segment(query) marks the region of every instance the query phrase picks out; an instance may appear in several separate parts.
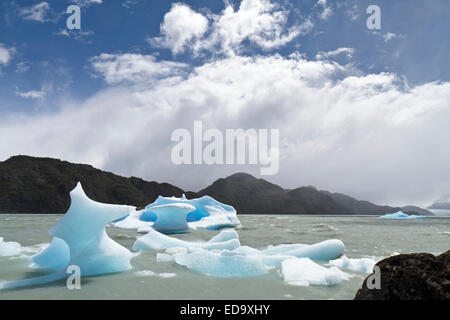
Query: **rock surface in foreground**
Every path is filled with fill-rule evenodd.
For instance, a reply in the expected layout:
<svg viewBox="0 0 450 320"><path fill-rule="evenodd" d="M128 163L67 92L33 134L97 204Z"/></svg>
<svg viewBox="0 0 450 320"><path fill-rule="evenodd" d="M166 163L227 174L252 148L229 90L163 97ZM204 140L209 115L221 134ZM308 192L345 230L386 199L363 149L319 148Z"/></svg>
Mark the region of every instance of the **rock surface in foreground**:
<svg viewBox="0 0 450 320"><path fill-rule="evenodd" d="M354 300L450 300L450 250L438 256L426 253L403 254L387 258L377 263L381 273L381 289L368 289L367 284L368 278L365 279L362 288L358 290Z"/></svg>

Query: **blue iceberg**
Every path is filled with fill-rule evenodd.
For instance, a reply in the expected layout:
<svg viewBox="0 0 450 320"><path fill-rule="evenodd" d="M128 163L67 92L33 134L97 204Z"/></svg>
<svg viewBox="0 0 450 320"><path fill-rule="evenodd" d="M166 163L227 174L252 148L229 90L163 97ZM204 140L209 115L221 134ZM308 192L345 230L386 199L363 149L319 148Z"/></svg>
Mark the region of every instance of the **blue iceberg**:
<svg viewBox="0 0 450 320"><path fill-rule="evenodd" d="M286 250L278 252L275 250L267 251L255 249L247 246L241 246L231 250L229 248L221 250L214 249L208 250L201 248L190 247L187 251L176 252L173 256L173 261L190 269L210 276L219 277L254 277L263 275L269 272L270 269L283 267L284 262L290 260L294 259L298 260L302 259L327 261L333 259L342 255L344 248L343 243L339 240L328 240L312 245L293 245L294 250ZM331 269L323 268L330 271L334 275L338 274L340 282L341 274L337 268ZM328 285L334 281L328 280L323 282ZM288 245L282 245L283 249L288 247ZM164 258L168 261L171 259Z"/></svg>
<svg viewBox="0 0 450 320"><path fill-rule="evenodd" d="M15 288L43 284L66 278L67 274L65 268L70 265L78 266L82 276L89 276L121 272L131 269L131 263L132 253L127 249L108 237L105 230L106 224L129 214L136 208L129 206L105 204L96 202L88 198L84 192L79 182L75 189L71 191L71 206L65 215L50 229L49 233L54 237L49 247L45 249L40 253L32 258L34 267L53 270L59 270L54 273L41 277L3 283L0 289Z"/></svg>
<svg viewBox="0 0 450 320"><path fill-rule="evenodd" d="M163 234L154 230L152 230L144 236L137 239L133 246L133 250L137 251L144 250L163 250L171 248L178 248L180 247L190 249L200 248L208 250L219 249L233 249L238 248L240 244L237 233L233 230L224 230L218 235L207 242L190 242L177 239Z"/></svg>
<svg viewBox="0 0 450 320"><path fill-rule="evenodd" d="M262 251L263 254L272 255L282 255L291 256L299 258L308 258L312 260L323 261L327 261L336 259L340 257L344 252L345 247L344 243L340 240L336 239L330 239L314 244L310 245L302 244L287 244L276 246L272 246Z"/></svg>
<svg viewBox="0 0 450 320"><path fill-rule="evenodd" d="M33 263L30 265L34 268L44 269L56 271L61 270L68 266L70 261L70 249L66 242L58 237L54 237L51 242L49 246L37 254L31 257Z"/></svg>
<svg viewBox="0 0 450 320"><path fill-rule="evenodd" d="M222 231L207 242L188 242L164 235L153 230L136 241L133 247L134 250L166 250L166 253L157 254L157 262L168 262L173 261L194 271L215 277L254 277L266 274L272 268L281 268L283 262L290 259L307 258L313 260L328 261L336 259L343 255L345 247L342 241L335 239L323 241L312 245L302 244L284 244L276 246L271 246L262 250L240 245L236 231L228 229Z"/></svg>
<svg viewBox="0 0 450 320"><path fill-rule="evenodd" d="M250 255L237 251L224 250L218 251L210 251L202 249L199 249L192 252L181 254L175 254L175 262L190 269L200 273L215 277L227 278L232 277L254 277L263 275L268 273L268 268L263 264L261 255Z"/></svg>
<svg viewBox="0 0 450 320"><path fill-rule="evenodd" d="M151 204L146 206L144 210L132 212L129 216L115 221L111 224L115 227L130 229L136 229L140 232L147 232L153 229L166 233L179 232L184 230L201 228L215 230L228 227L235 227L241 224L236 214L236 210L231 206L223 204L208 196L189 200L184 195L180 198L174 197L164 197L160 196Z"/></svg>
<svg viewBox="0 0 450 320"><path fill-rule="evenodd" d="M388 214L378 217L381 219L425 219L425 216L410 215L406 214L401 211L399 211L397 212L392 214Z"/></svg>
<svg viewBox="0 0 450 320"><path fill-rule="evenodd" d="M154 213L157 217L155 222L152 227L154 229L158 231L166 233L183 231L188 229L187 218L188 213L194 211L195 207L189 204L185 203L175 203L169 204L156 206L149 208L144 214L148 212Z"/></svg>

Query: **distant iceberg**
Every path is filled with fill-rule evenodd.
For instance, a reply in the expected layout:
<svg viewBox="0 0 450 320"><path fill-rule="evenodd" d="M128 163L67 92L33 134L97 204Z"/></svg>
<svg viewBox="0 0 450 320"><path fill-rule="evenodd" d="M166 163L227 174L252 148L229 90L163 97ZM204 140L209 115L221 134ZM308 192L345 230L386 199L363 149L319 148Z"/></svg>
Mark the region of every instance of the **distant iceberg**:
<svg viewBox="0 0 450 320"><path fill-rule="evenodd" d="M388 214L378 217L381 219L425 219L425 216L410 215L406 214L401 211L399 211L397 212L392 214Z"/></svg>
<svg viewBox="0 0 450 320"><path fill-rule="evenodd" d="M236 214L236 210L231 206L223 204L208 196L189 200L184 195L180 198L174 197L164 197L160 196L151 204L146 206L144 210L136 211L124 218L114 221L111 225L118 228L135 229L139 232L147 232L153 229L161 232L168 233L179 232L184 230L202 228L215 230L222 228L240 226L240 222Z"/></svg>

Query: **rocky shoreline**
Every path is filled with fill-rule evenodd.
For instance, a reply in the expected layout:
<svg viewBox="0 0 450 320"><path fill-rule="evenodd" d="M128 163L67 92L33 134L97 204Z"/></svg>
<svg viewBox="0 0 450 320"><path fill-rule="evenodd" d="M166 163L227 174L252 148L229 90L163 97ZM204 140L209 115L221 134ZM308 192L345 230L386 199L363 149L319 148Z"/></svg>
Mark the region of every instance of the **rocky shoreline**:
<svg viewBox="0 0 450 320"><path fill-rule="evenodd" d="M384 259L376 264L379 268L379 290L372 285L377 281L374 276L377 271L373 274L365 279L361 289L359 289L353 300L450 300L450 250L437 256L427 253L423 253L401 254Z"/></svg>

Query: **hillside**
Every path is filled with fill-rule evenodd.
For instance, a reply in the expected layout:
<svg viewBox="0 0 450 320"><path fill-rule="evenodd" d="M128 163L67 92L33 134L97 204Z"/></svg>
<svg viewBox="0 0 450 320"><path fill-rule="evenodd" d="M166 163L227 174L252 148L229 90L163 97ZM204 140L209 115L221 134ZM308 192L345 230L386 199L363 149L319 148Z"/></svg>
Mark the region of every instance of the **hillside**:
<svg viewBox="0 0 450 320"><path fill-rule="evenodd" d="M286 214L322 214L326 215L333 214L381 214L397 212L401 209L387 206L379 206L366 201L360 201L345 195L341 194L318 190L313 187L302 187L291 190L286 189L268 182L263 179L258 179L248 174L242 173L238 173L223 179L219 179L210 186L200 191L199 194L204 195L209 195L222 202L233 205L241 214L249 213Z"/></svg>
<svg viewBox="0 0 450 320"><path fill-rule="evenodd" d="M14 156L4 162L0 162L0 213L62 213L66 212L70 204L69 192L75 187L77 182L81 182L87 195L94 200L105 203L133 205L139 207L144 206L154 201L158 195L169 196L180 196L185 192L181 189L166 183L149 182L135 177L127 178L119 176L109 172L104 172L89 165L72 163L49 158L38 158L26 156ZM190 196L196 194L186 193Z"/></svg>
<svg viewBox="0 0 450 320"><path fill-rule="evenodd" d="M80 180L86 193L93 200L105 203L132 205L138 207L142 207L154 201L159 195L180 197L184 192L189 199L206 194L224 203L234 206L239 214L320 214L324 215L345 214L371 214L379 215L396 212L402 209L386 206L379 206L366 201L361 201L343 194L320 191L312 187L300 187L292 190L286 189L262 179L258 179L246 173L238 173L225 178L219 179L211 185L197 193L184 191L180 188L166 183L151 182L135 177L127 178L103 171L86 164L77 164L50 158L39 158L27 156L14 156L4 162L0 162L0 213L65 213L70 205L69 193ZM415 207L404 207L406 213L413 213L426 214L428 211Z"/></svg>

